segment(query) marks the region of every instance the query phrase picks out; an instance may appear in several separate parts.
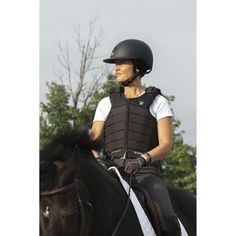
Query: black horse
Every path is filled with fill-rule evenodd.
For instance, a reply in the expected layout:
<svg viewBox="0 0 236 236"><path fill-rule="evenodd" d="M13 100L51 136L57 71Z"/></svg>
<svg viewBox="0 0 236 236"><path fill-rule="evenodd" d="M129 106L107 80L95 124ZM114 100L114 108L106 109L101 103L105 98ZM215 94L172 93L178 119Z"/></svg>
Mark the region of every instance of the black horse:
<svg viewBox="0 0 236 236"><path fill-rule="evenodd" d="M132 204L127 204L127 195L116 178L112 177L110 173L101 167L93 157L90 149L98 149L102 147L98 142L89 140L87 132L79 132L77 130L64 132L58 135L46 146L40 152L40 236L70 236L78 235L85 236L89 235L94 236L109 236L113 235L120 236L139 236L143 235L142 230L138 221ZM196 228L195 215L196 202L195 197L183 190L172 186L168 186L169 191L173 206L179 218L187 231L189 236L194 236ZM123 218L120 222L124 209L125 213Z"/></svg>

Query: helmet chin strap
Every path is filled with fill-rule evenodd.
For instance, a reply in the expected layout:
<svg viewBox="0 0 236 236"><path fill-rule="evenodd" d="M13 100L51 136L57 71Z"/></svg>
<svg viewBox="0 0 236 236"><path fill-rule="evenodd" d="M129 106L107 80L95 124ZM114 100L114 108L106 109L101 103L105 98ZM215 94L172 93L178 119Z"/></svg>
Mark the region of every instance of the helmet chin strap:
<svg viewBox="0 0 236 236"><path fill-rule="evenodd" d="M138 76L142 74L139 70L138 72L137 72L130 77L129 79L123 82L121 82L121 85L126 86L128 85L135 80Z"/></svg>

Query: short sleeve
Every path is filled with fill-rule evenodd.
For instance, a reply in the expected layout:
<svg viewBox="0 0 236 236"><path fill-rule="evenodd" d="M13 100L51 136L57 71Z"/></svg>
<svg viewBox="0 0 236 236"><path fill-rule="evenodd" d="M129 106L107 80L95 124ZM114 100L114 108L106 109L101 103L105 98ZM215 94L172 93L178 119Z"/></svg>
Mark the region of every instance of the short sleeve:
<svg viewBox="0 0 236 236"><path fill-rule="evenodd" d="M111 108L111 104L110 99L109 97L106 97L104 98L98 103L95 114L93 121L104 121L106 120Z"/></svg>
<svg viewBox="0 0 236 236"><path fill-rule="evenodd" d="M171 117L173 116L173 112L172 112L169 104L167 99L161 95L157 95L150 107L150 111L153 116L158 120L165 117Z"/></svg>

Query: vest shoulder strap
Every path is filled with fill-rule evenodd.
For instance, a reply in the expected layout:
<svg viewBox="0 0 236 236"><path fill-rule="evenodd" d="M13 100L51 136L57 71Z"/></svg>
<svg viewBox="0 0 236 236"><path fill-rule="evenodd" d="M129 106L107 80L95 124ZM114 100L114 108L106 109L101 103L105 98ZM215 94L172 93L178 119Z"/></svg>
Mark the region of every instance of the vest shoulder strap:
<svg viewBox="0 0 236 236"><path fill-rule="evenodd" d="M120 86L119 87L115 87L110 89L110 99L112 107L120 106L120 105L125 103L125 101L126 100L122 99L122 95L121 94L123 93L124 89L124 87Z"/></svg>
<svg viewBox="0 0 236 236"><path fill-rule="evenodd" d="M156 96L160 94L161 96L162 94L160 89L153 86L149 86L151 87L146 88L146 92L149 93L154 94Z"/></svg>
<svg viewBox="0 0 236 236"><path fill-rule="evenodd" d="M147 88L146 87L145 93L146 91L147 104L148 108L152 103L154 99L155 99L157 95L161 95L163 96L160 89L152 86Z"/></svg>

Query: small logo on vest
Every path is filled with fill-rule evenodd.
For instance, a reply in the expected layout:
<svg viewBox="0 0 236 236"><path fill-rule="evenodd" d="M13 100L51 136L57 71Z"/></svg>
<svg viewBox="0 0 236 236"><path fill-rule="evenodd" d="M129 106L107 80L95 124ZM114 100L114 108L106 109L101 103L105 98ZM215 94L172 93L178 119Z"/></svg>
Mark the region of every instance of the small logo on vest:
<svg viewBox="0 0 236 236"><path fill-rule="evenodd" d="M139 105L142 106L144 103L144 101L139 101Z"/></svg>

